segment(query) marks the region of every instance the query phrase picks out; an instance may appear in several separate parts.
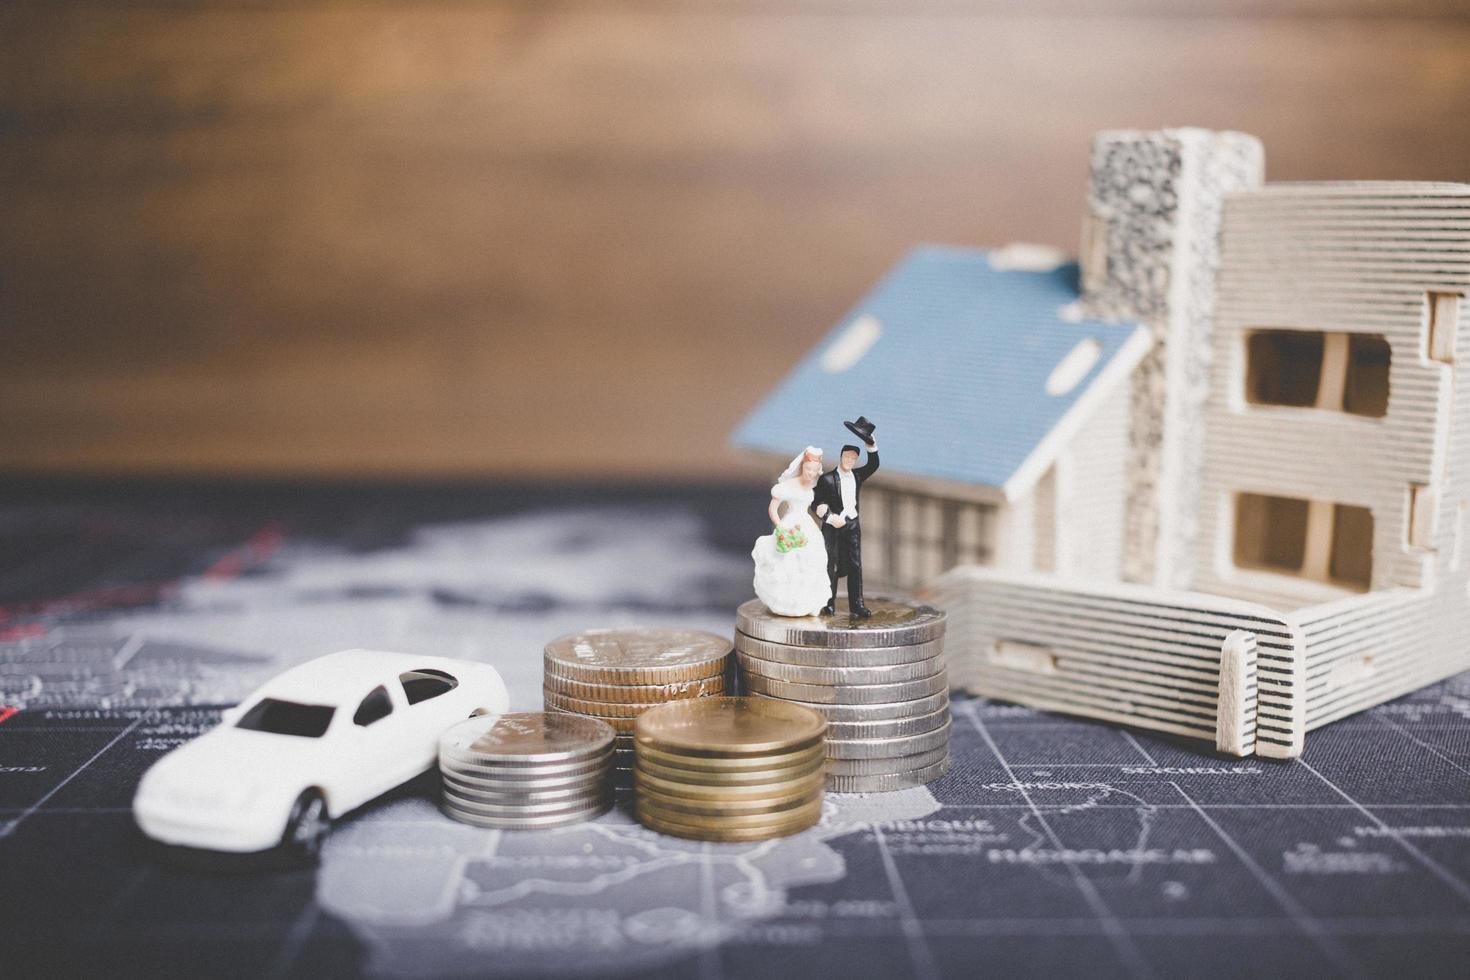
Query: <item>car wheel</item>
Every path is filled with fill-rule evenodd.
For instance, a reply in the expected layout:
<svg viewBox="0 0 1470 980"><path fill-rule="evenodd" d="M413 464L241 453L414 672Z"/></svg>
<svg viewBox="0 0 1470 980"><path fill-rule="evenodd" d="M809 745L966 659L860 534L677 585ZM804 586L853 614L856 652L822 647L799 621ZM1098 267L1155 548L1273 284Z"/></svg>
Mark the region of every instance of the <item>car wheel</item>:
<svg viewBox="0 0 1470 980"><path fill-rule="evenodd" d="M330 828L330 819L323 794L314 788L303 792L295 801L288 816L281 846L290 853L305 860L314 861L318 858L322 844Z"/></svg>

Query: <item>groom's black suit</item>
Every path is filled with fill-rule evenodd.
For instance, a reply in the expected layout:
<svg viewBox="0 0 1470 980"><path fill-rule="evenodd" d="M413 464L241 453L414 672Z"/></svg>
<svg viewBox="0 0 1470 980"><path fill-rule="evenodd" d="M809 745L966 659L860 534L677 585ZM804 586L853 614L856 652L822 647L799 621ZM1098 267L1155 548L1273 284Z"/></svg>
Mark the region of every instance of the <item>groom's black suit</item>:
<svg viewBox="0 0 1470 980"><path fill-rule="evenodd" d="M814 490L813 508L826 504L828 509L818 520L822 528L828 559L828 571L832 589L832 603L836 600L839 579L846 575L850 613L864 609L861 561L861 531L859 518L849 519L843 527L837 528L828 523L828 517L842 514L844 507L839 470L835 468L819 477ZM870 450L866 464L852 469L855 499L849 502L861 517L860 497L862 485L879 467L878 453Z"/></svg>

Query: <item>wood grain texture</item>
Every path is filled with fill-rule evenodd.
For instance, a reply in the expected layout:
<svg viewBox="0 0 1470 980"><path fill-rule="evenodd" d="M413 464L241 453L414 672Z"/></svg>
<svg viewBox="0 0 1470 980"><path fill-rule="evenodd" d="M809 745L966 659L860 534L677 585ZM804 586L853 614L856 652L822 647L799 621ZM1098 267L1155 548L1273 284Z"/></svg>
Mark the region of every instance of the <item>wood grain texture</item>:
<svg viewBox="0 0 1470 980"><path fill-rule="evenodd" d="M1284 4L1115 0L1106 10L1078 2L761 3L384 3L157 3L9 5L0 18L0 322L0 464L11 468L348 474L726 474L726 431L911 245L925 241L995 244L1021 238L1075 247L1091 136L1100 127L1190 125L1249 130L1266 141L1268 179L1470 179L1470 16L1449 0L1293 0Z"/></svg>

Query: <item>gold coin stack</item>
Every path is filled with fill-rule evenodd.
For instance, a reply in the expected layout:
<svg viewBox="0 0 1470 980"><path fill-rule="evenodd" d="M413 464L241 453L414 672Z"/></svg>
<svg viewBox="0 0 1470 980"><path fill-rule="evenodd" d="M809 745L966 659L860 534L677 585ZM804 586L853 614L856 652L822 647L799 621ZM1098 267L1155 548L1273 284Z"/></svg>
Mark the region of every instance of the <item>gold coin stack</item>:
<svg viewBox="0 0 1470 980"><path fill-rule="evenodd" d="M663 703L723 694L732 645L729 639L689 628L650 628L592 629L560 637L547 644L544 653L543 699L547 710L573 713L606 722L616 731L614 769L627 773L633 768L633 725L640 714Z"/></svg>
<svg viewBox="0 0 1470 980"><path fill-rule="evenodd" d="M756 841L793 834L816 824L821 818L825 781L825 719L815 711L786 702L744 697L717 697L663 704L640 715L635 725L635 816L646 827L670 835L706 841Z"/></svg>
<svg viewBox="0 0 1470 980"><path fill-rule="evenodd" d="M867 603L873 615L860 620L849 617L843 600L833 616L789 617L773 614L757 598L745 602L737 612L736 653L743 690L753 695L804 705L820 713L829 723L827 738L827 790L845 793L887 792L919 786L941 777L948 769L951 724L943 645L946 616L939 609L895 599L873 598Z"/></svg>

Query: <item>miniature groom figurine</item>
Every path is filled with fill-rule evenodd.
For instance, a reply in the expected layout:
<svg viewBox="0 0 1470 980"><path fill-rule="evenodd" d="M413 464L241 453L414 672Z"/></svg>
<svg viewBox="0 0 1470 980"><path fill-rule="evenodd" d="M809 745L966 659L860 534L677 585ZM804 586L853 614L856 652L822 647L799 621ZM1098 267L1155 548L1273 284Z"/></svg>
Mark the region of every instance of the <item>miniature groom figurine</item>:
<svg viewBox="0 0 1470 980"><path fill-rule="evenodd" d="M838 465L818 479L814 495L814 512L821 522L828 560L828 571L832 589L832 598L822 611L824 615L834 615L839 579L846 576L850 616L867 619L871 614L863 600L861 557L860 494L863 482L879 468L879 460L873 435L875 425L860 415L856 421L844 421L844 425L865 444L868 450L868 461L861 467L856 466L861 451L857 445L842 446Z"/></svg>

